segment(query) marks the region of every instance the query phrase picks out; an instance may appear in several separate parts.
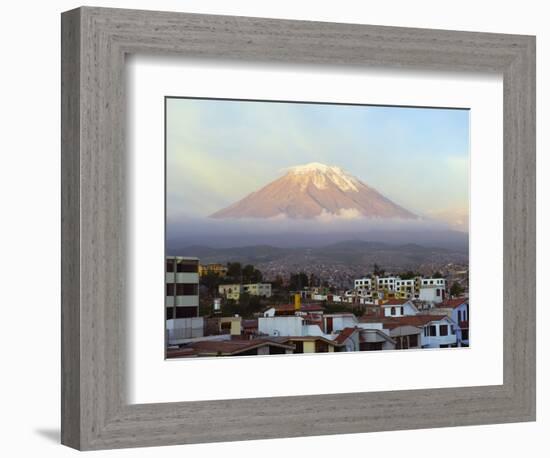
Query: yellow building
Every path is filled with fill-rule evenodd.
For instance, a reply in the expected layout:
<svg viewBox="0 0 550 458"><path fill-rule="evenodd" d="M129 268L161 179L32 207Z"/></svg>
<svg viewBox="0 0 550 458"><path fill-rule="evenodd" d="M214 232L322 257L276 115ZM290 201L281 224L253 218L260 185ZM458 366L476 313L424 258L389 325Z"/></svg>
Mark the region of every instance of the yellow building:
<svg viewBox="0 0 550 458"><path fill-rule="evenodd" d="M225 265L217 263L213 263L215 264L200 265L199 268L199 274L202 276L207 274L210 273L217 275L221 277L225 277L227 274L228 269Z"/></svg>
<svg viewBox="0 0 550 458"><path fill-rule="evenodd" d="M227 333L237 336L241 334L242 323L242 319L239 315L239 317L223 317L219 318L219 333Z"/></svg>

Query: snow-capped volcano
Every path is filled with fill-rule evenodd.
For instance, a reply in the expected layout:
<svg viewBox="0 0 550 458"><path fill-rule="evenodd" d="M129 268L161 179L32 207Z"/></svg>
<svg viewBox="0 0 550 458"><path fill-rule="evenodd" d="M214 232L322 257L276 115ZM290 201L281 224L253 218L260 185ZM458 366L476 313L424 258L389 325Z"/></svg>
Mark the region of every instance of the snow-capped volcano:
<svg viewBox="0 0 550 458"><path fill-rule="evenodd" d="M269 218L283 215L292 218L311 218L328 216L351 217L402 218L409 219L417 216L397 205L372 188L339 167L314 162L287 169L286 174L230 206L220 210L210 216L214 218Z"/></svg>

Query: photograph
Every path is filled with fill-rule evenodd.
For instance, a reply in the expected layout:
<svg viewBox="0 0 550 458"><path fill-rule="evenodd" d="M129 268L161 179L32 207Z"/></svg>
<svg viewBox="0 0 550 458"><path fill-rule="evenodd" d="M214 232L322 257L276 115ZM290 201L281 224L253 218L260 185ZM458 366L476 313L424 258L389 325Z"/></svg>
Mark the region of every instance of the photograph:
<svg viewBox="0 0 550 458"><path fill-rule="evenodd" d="M166 250L166 358L269 355L469 347L469 113L468 109L171 97L165 97Z"/></svg>

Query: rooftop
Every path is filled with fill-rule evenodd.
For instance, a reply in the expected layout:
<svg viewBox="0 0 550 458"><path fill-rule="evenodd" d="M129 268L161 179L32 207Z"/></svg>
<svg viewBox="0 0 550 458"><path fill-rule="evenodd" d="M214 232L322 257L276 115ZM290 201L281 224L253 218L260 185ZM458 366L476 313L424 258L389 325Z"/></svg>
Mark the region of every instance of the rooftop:
<svg viewBox="0 0 550 458"><path fill-rule="evenodd" d="M387 306L402 305L408 302L410 302L410 299L389 299L380 304L383 306Z"/></svg>
<svg viewBox="0 0 550 458"><path fill-rule="evenodd" d="M468 302L468 298L457 298L455 299L449 299L445 301L438 305L437 306L437 307L444 308L456 308L463 304Z"/></svg>
<svg viewBox="0 0 550 458"><path fill-rule="evenodd" d="M184 348L176 350L170 350L166 353L168 358L198 355L220 355L227 356L234 355L260 347L268 345L293 350L294 346L286 344L284 339L276 338L260 338L262 339L210 341L206 340L194 342L188 346Z"/></svg>
<svg viewBox="0 0 550 458"><path fill-rule="evenodd" d="M444 319L448 319L447 315L411 315L413 316L391 317L384 317L364 316L360 318L360 322L369 323L382 323L384 328L391 329L402 326L411 326L422 327L431 322L443 320Z"/></svg>
<svg viewBox="0 0 550 458"><path fill-rule="evenodd" d="M356 332L360 329L357 328L347 327L342 330L335 339L335 340L338 344L342 344L350 337Z"/></svg>

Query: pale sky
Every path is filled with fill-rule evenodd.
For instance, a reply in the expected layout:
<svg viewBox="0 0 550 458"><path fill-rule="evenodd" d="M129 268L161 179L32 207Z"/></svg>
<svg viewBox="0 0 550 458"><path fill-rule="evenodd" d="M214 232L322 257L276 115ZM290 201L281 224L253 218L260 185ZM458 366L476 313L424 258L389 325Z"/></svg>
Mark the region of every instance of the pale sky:
<svg viewBox="0 0 550 458"><path fill-rule="evenodd" d="M176 220L181 216L204 217L235 202L284 174L287 168L311 162L318 162L341 167L398 204L419 215L425 215L446 212L467 211L469 195L469 110L310 104L230 101L168 98L166 110L167 219Z"/></svg>

